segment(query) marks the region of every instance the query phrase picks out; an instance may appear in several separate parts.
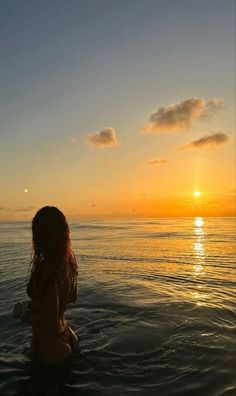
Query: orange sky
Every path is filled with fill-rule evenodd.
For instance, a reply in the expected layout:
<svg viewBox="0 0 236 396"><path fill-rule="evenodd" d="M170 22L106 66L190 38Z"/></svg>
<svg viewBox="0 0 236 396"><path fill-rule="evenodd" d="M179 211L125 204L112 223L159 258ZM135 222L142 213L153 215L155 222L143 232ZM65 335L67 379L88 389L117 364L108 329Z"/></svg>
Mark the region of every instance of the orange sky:
<svg viewBox="0 0 236 396"><path fill-rule="evenodd" d="M70 217L119 216L123 217L194 216L235 216L236 169L235 158L235 9L233 2L217 3L207 0L201 4L172 2L106 2L106 13L101 2L94 2L92 8L85 3L73 2L68 6L54 8L53 1L42 6L36 3L33 8L19 2L16 6L14 22L6 4L4 14L2 57L3 61L0 81L4 94L0 97L1 125L0 156L0 220L31 219L38 208L47 205L57 206ZM192 194L198 189L202 194L197 198Z"/></svg>

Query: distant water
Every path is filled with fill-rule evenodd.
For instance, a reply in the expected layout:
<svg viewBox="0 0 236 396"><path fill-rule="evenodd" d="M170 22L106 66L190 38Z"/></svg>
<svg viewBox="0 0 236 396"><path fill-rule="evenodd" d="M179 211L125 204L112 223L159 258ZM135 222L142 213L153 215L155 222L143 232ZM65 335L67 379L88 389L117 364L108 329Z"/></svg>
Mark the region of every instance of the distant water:
<svg viewBox="0 0 236 396"><path fill-rule="evenodd" d="M0 223L0 275L1 289L0 310L1 382L0 395L105 395L210 396L236 396L236 309L235 218L180 218L176 219L152 219L72 222L71 227L72 242L79 264L79 295L76 303L68 308L67 317L80 336L79 346L69 364L57 372L33 365L28 352L31 338L31 329L12 318L13 304L18 300L25 299L25 280L31 253L31 243L30 224L23 222Z"/></svg>

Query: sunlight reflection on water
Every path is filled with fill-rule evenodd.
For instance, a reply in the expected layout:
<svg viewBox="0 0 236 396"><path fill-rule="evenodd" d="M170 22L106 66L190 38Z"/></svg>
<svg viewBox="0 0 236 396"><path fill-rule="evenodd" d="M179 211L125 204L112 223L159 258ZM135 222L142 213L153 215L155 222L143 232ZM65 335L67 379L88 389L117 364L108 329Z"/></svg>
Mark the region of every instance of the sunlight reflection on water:
<svg viewBox="0 0 236 396"><path fill-rule="evenodd" d="M195 240L193 244L193 246L195 253L195 263L193 267L193 275L195 278L200 276L204 274L205 249L204 246L205 233L203 228L204 224L204 220L200 217L196 217L194 220L194 228ZM201 285L197 285L198 290L191 293L194 300L196 300L196 304L199 306L205 305L206 303L205 299L206 301L209 297L208 294L204 293L201 292Z"/></svg>
<svg viewBox="0 0 236 396"><path fill-rule="evenodd" d="M77 301L67 310L67 318L80 336L79 350L75 352L69 372L59 378L48 378L42 373L35 375L27 368L31 366L30 358L25 353L25 347L31 342L31 329L15 321L10 310L15 301L25 298L25 281L31 249L30 223L0 223L1 238L0 242L1 296L0 302L1 314L1 344L2 364L4 371L0 387L0 394L15 396L37 394L41 388L46 390L43 394L52 394L50 386L59 383L60 387L57 394L86 394L90 395L103 394L111 395L132 393L155 394L162 396L202 395L206 396L229 395L228 389L232 389L231 395L235 394L234 377L236 308L235 303L235 219L195 218L170 219L75 221L71 226L73 247L79 262L79 295Z"/></svg>
<svg viewBox="0 0 236 396"><path fill-rule="evenodd" d="M204 268L205 251L204 246L204 237L205 239L203 227L204 223L201 217L196 217L194 222L195 228L194 226L195 240L193 246L194 247L195 255L194 275L196 276L203 272Z"/></svg>
<svg viewBox="0 0 236 396"><path fill-rule="evenodd" d="M194 223L195 223L195 227L202 227L204 225L204 221L203 220L201 217L196 217Z"/></svg>

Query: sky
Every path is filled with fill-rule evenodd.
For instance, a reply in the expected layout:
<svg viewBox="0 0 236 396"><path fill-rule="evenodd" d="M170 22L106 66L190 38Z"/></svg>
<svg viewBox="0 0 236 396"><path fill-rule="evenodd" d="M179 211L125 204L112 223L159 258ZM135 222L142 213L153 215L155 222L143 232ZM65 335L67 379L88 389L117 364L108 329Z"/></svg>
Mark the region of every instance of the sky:
<svg viewBox="0 0 236 396"><path fill-rule="evenodd" d="M58 206L69 218L94 217L230 216L235 215L235 34L235 0L229 0L94 0L69 0L33 1L2 0L0 6L0 91L0 220L30 219L40 207L47 205Z"/></svg>

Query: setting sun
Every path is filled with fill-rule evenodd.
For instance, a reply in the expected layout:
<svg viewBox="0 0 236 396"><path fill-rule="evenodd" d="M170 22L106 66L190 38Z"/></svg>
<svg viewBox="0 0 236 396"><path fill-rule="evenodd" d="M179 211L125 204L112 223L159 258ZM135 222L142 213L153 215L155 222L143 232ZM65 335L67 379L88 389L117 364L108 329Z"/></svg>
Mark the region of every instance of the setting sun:
<svg viewBox="0 0 236 396"><path fill-rule="evenodd" d="M219 5L217 1L181 2L156 0L144 1L78 1L22 2L14 0L1 2L4 23L0 35L5 39L0 51L5 62L1 66L0 81L5 93L0 99L2 112L1 118L0 167L0 221L31 220L34 212L46 205L56 206L71 218L131 218L217 216L234 216L236 207L234 110L235 106L234 83L234 21L228 19L234 17L234 2L226 1ZM224 29L218 30L216 8L222 25L224 8ZM206 67L196 67L204 58L207 53ZM195 31L199 20L199 36ZM210 11L208 3L213 5L214 12ZM14 3L14 24L11 16ZM197 15L192 11L196 2ZM215 59L224 59L216 65ZM24 18L32 22L24 24ZM53 13L53 24L49 17Z"/></svg>
<svg viewBox="0 0 236 396"><path fill-rule="evenodd" d="M0 331L4 336L0 358L4 374L0 387L0 396L10 395L15 387L18 395L38 393L43 395L83 394L124 394L177 395L236 396L235 370L233 364L236 346L235 329L235 231L236 219L235 42L236 0L149 0L145 1L71 0L32 1L2 0L0 4L0 40L1 46L0 85L5 94L0 96L1 127L0 132L0 308L1 312Z"/></svg>

